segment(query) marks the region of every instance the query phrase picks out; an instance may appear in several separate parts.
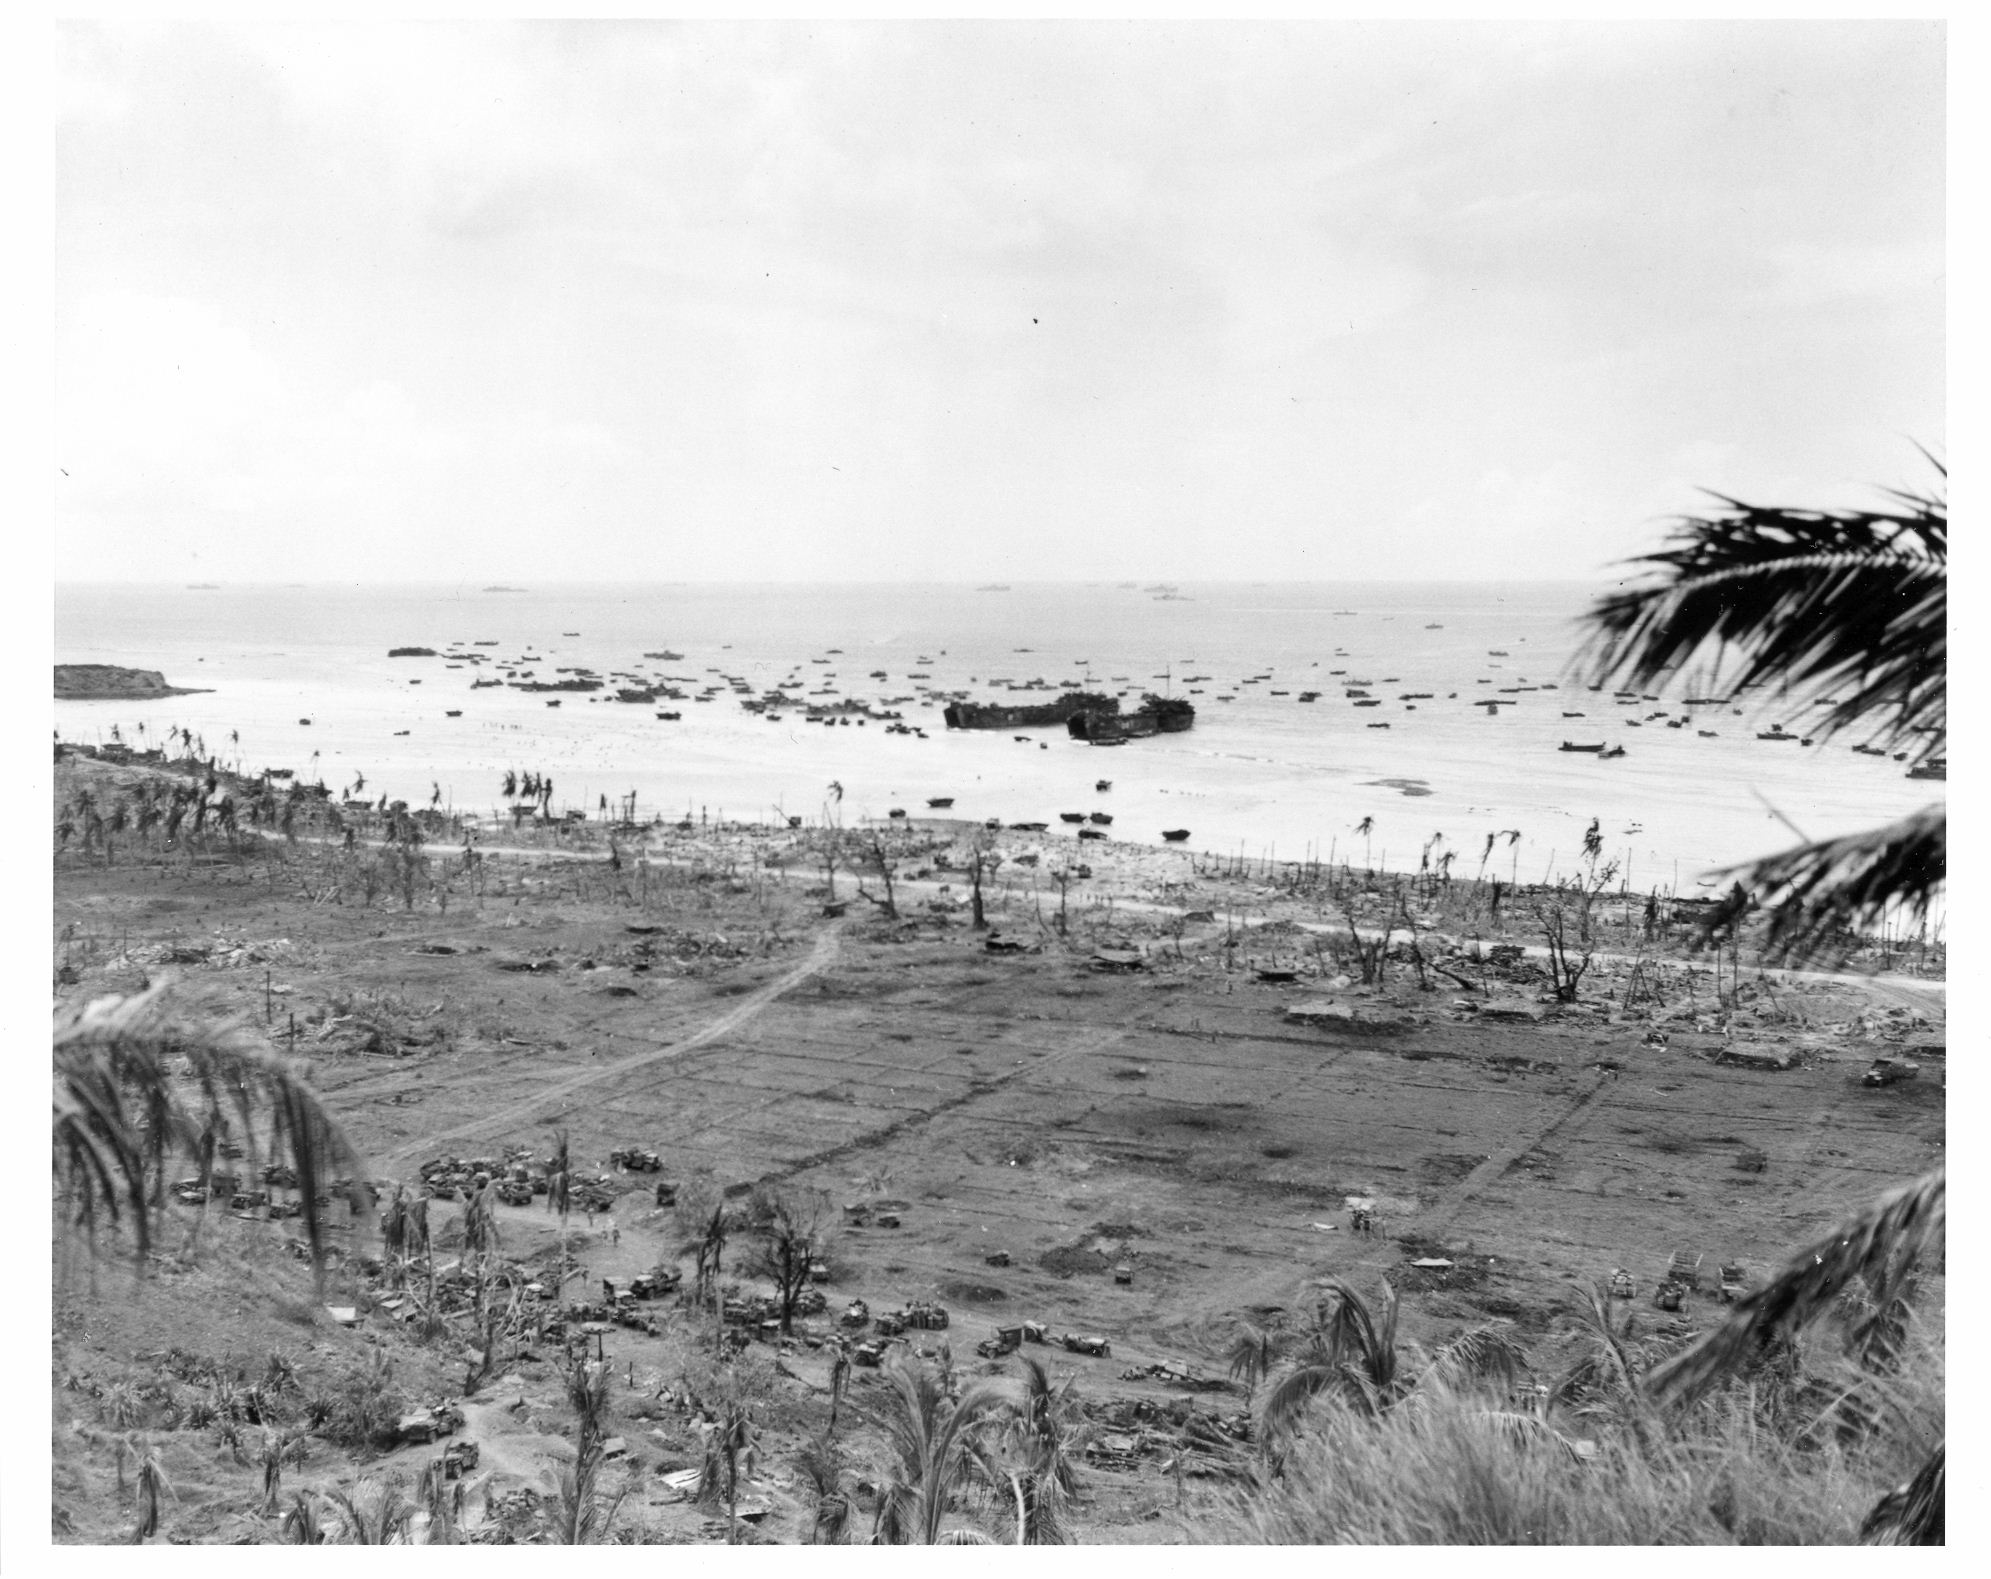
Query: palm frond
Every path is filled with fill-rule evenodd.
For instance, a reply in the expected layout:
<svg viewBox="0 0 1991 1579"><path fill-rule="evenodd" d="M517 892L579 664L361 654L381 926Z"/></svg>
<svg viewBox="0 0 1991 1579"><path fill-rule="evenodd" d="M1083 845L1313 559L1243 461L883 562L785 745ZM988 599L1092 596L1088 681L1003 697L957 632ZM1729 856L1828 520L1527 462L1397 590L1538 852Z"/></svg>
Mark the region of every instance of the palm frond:
<svg viewBox="0 0 1991 1579"><path fill-rule="evenodd" d="M1260 1407L1259 1430L1261 1440L1270 1445L1289 1434L1297 1424L1312 1400L1324 1393L1339 1392L1345 1396L1353 1391L1349 1370L1341 1361L1316 1361L1296 1363L1289 1368L1268 1391Z"/></svg>
<svg viewBox="0 0 1991 1579"><path fill-rule="evenodd" d="M1741 661L1732 686L1771 685L1834 695L1812 734L1822 736L1877 723L1889 744L1912 741L1921 758L1940 753L1946 725L1946 502L1939 497L1897 493L1899 512L1826 512L1757 507L1716 494L1720 511L1681 519L1667 549L1632 562L1653 572L1645 583L1601 597L1586 617L1592 634L1579 660L1594 683L1644 686L1698 655L1715 664L1732 648Z"/></svg>
<svg viewBox="0 0 1991 1579"><path fill-rule="evenodd" d="M1595 1454L1595 1444L1573 1438L1537 1416L1516 1411L1487 1409L1477 1412L1478 1418L1495 1427L1518 1445L1553 1444L1573 1462L1583 1462Z"/></svg>
<svg viewBox="0 0 1991 1579"><path fill-rule="evenodd" d="M305 1229L321 1275L327 1236L318 1197L331 1175L364 1176L364 1163L308 1084L302 1066L275 1053L239 1023L205 1018L191 1008L168 1007L169 981L164 979L141 993L57 1006L52 1031L53 1094L52 1113L53 1168L78 1226L92 1236L101 1222L131 1220L141 1259L151 1248L152 1208L163 1198L164 1173L169 1158L205 1156L204 1137L227 1133L240 1137L251 1165L264 1155L286 1157L297 1174Z"/></svg>
<svg viewBox="0 0 1991 1579"><path fill-rule="evenodd" d="M557 1513L553 1531L560 1544L577 1545L606 1543L612 1523L627 1493L626 1486L611 1493L598 1485L601 1458L598 1450L592 1448L580 1455L575 1464L563 1467L560 1474Z"/></svg>
<svg viewBox="0 0 1991 1579"><path fill-rule="evenodd" d="M1933 804L1887 825L1832 839L1806 844L1717 873L1757 892L1773 909L1764 948L1786 958L1808 955L1844 933L1872 932L1890 917L1915 925L1926 919L1946 881L1946 808Z"/></svg>
<svg viewBox="0 0 1991 1579"><path fill-rule="evenodd" d="M875 1418L884 1435L890 1461L881 1498L877 1538L887 1543L935 1544L954 1484L969 1460L975 1429L1006 1406L1006 1395L997 1385L984 1379L965 1390L958 1399L950 1399L940 1376L916 1357L903 1356L887 1370L885 1406Z"/></svg>
<svg viewBox="0 0 1991 1579"><path fill-rule="evenodd" d="M1790 1337L1831 1307L1841 1293L1862 1278L1874 1286L1877 1303L1885 1307L1899 1281L1931 1244L1940 1240L1946 1226L1946 1171L1938 1170L1888 1194L1799 1255L1777 1276L1739 1301L1726 1321L1654 1368L1644 1378L1645 1392L1659 1402L1691 1398L1776 1339Z"/></svg>
<svg viewBox="0 0 1991 1579"><path fill-rule="evenodd" d="M1511 1328L1506 1322L1490 1322L1473 1327L1447 1341L1433 1355L1427 1374L1443 1379L1464 1381L1491 1378L1510 1385L1526 1366L1525 1354L1513 1337Z"/></svg>
<svg viewBox="0 0 1991 1579"><path fill-rule="evenodd" d="M1269 1375L1277 1361L1280 1350L1278 1340L1269 1332L1248 1323L1241 1323L1238 1335L1227 1352L1227 1374L1233 1380L1243 1380L1248 1391L1254 1388Z"/></svg>

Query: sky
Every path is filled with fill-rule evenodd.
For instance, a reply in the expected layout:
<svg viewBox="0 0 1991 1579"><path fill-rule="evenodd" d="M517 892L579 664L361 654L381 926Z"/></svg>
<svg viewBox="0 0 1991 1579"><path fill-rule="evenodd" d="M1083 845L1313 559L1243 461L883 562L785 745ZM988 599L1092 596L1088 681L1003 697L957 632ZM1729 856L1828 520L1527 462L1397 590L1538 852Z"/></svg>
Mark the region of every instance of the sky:
<svg viewBox="0 0 1991 1579"><path fill-rule="evenodd" d="M1916 444L1944 455L1944 27L1939 23L826 23L59 24L56 42L54 574L61 581L699 580L1599 579L1714 490L1763 502L1853 507L1934 479Z"/></svg>

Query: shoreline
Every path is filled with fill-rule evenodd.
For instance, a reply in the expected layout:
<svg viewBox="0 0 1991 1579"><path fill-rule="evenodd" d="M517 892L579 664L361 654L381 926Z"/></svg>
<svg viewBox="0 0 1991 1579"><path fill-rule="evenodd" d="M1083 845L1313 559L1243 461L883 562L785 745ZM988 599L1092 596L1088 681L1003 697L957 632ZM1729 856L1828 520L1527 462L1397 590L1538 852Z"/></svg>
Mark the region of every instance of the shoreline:
<svg viewBox="0 0 1991 1579"><path fill-rule="evenodd" d="M1548 953L1533 910L1543 904L1581 913L1596 963L1664 962L1705 967L1722 956L1689 941L1718 898L1624 885L1588 891L1567 881L1535 883L1318 861L1227 856L1104 838L1082 841L1047 828L1001 827L954 816L859 819L846 824L663 820L632 825L583 820L486 817L482 814L336 804L306 788L296 842L318 849L388 847L397 818L420 830L422 848L439 862L625 863L728 876L770 874L785 886L801 880L805 896L821 885L828 847L840 846L835 884L841 903L861 902L859 883L882 884L878 870L860 871L876 838L893 862L892 888L912 902L959 909L968 903L970 860L978 847L998 859L983 881L990 909L1043 919L1061 909L1096 926L1102 913L1151 926L1221 926L1226 936L1272 935L1399 940L1413 948L1472 950L1518 945L1528 959ZM1829 970L1766 963L1745 929L1741 946L1754 971L1780 979L1900 977L1930 986L1946 982L1946 946L1937 923L1933 940L1866 939ZM99 773L183 779L208 769L190 762L108 761L89 748L66 748L65 755ZM216 769L216 795L248 796L264 783ZM242 841L281 841L280 834L251 827L234 836Z"/></svg>

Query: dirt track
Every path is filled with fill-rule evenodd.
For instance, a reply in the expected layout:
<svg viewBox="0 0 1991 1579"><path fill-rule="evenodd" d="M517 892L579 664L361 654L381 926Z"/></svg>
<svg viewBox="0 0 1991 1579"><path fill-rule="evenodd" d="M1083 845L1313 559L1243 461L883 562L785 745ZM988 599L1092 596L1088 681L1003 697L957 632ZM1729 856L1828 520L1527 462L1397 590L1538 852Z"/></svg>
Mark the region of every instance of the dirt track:
<svg viewBox="0 0 1991 1579"><path fill-rule="evenodd" d="M833 924L819 933L808 958L775 980L761 987L693 1033L657 1047L590 1068L538 1090L533 1095L500 1108L479 1119L415 1139L381 1158L380 1165L390 1171L405 1167L445 1147L495 1133L529 1127L546 1108L576 1096L594 1086L613 1083L733 1033L772 1002L833 962L838 954L839 931Z"/></svg>

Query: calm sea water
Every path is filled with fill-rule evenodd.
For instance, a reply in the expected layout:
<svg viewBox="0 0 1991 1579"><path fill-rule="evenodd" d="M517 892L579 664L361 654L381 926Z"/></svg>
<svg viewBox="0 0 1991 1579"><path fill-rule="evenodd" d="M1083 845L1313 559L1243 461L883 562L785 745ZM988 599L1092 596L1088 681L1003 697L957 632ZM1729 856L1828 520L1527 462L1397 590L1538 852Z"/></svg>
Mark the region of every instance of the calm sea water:
<svg viewBox="0 0 1991 1579"><path fill-rule="evenodd" d="M1488 834L1511 829L1488 869L1529 879L1573 869L1586 825L1600 818L1607 853L1636 884L1692 886L1705 870L1792 842L1774 809L1813 838L1853 830L1942 797L1942 784L1906 781L1902 765L1831 747L1756 740L1757 728L1802 721L1789 704L1746 716L1704 706L1683 730L1649 716L1676 701L1617 706L1567 673L1590 588L1569 584L1230 584L1183 585L1170 600L1138 587L1019 583L1006 592L949 586L559 586L514 594L438 585L192 589L96 585L57 588L55 660L148 667L211 692L156 702L56 702L54 726L65 739L149 738L182 724L246 767L276 766L425 805L436 787L454 807L495 812L505 768L551 774L558 804L588 807L635 792L639 809L749 820L820 814L836 781L847 818L954 797L953 816L1053 822L1060 811L1111 809L1115 837L1158 844L1162 828L1190 828L1190 848L1288 859L1335 855L1411 869L1434 834L1473 872ZM1193 731L1102 750L1049 731L947 732L937 705L895 704L928 738L750 715L729 691L708 702L659 703L684 717L665 723L647 706L469 687L482 671L387 656L389 647L482 642L495 658L533 654L539 679L563 666L690 677L690 693L726 673L764 690L790 679L872 702L930 687L1019 702L991 679L1088 682L1097 689L1189 694L1199 710ZM1622 760L1558 752L1561 740L1625 744ZM1550 685L1509 695L1495 717L1474 703L1508 687ZM1382 707L1354 708L1342 687L1361 681ZM643 659L668 647L682 662Z"/></svg>

